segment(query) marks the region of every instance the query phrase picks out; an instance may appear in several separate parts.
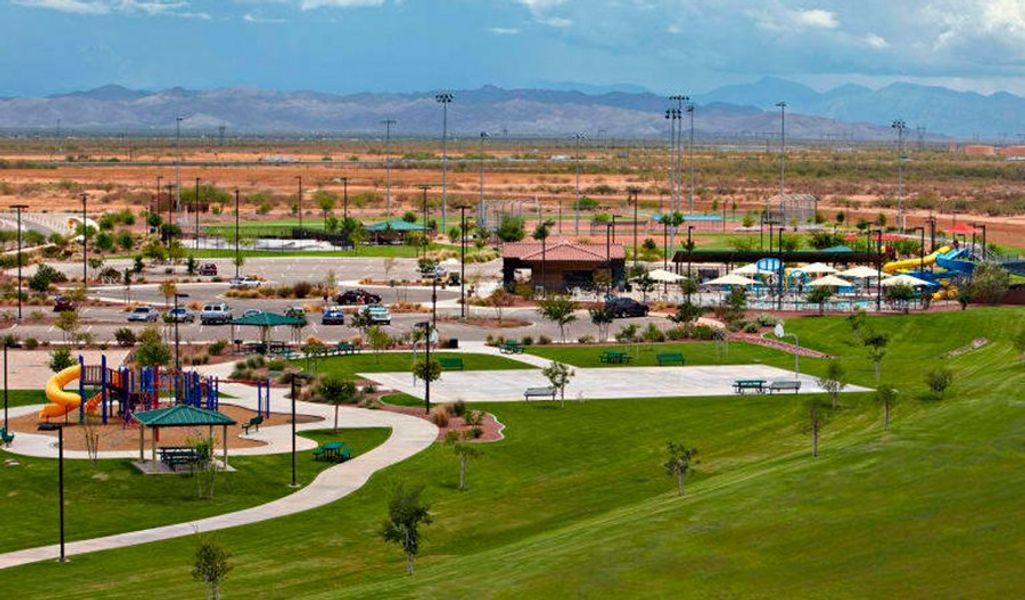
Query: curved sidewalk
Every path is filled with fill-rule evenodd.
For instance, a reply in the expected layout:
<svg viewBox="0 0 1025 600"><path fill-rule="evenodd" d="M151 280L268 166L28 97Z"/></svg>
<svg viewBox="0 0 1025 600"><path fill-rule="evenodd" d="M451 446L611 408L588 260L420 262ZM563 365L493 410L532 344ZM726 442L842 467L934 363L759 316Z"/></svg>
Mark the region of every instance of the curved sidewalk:
<svg viewBox="0 0 1025 600"><path fill-rule="evenodd" d="M255 523L305 511L334 502L362 487L375 472L402 461L429 447L435 441L438 430L434 425L420 418L383 411L343 407L339 422L350 428L390 427L393 431L384 443L367 453L323 471L306 487L269 503L234 512L198 520L68 543L65 550L68 556L141 544ZM59 558L59 545L51 545L0 554L0 569ZM265 450L249 454L290 451L290 425L267 427L251 437L268 440L269 446L247 450ZM249 401L244 397L253 395L253 388L238 384L225 384L222 389L240 398L231 400L232 404L255 407L255 399ZM297 412L333 419L334 407L298 401ZM290 411L290 401L284 398L284 390L273 389L271 404L272 412ZM325 422L299 424L297 429L324 429ZM316 444L304 438L298 438L299 447L311 448ZM46 446L52 449L52 437ZM128 452L132 456L137 456L137 452Z"/></svg>

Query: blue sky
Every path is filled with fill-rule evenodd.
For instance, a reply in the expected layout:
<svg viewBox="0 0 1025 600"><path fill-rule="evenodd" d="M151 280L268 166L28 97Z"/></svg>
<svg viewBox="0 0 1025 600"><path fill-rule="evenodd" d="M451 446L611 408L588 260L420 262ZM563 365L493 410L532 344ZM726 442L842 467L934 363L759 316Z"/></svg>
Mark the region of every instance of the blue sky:
<svg viewBox="0 0 1025 600"><path fill-rule="evenodd" d="M178 86L201 88L244 85L283 90L308 89L336 93L470 88L489 83L506 87L542 87L559 81L599 86L629 84L660 92L700 93L724 84L752 81L771 74L822 88L849 82L878 86L898 79L988 92L1004 89L1025 94L1025 0L469 0L0 0L0 95L38 95L78 90L114 83L147 90Z"/></svg>

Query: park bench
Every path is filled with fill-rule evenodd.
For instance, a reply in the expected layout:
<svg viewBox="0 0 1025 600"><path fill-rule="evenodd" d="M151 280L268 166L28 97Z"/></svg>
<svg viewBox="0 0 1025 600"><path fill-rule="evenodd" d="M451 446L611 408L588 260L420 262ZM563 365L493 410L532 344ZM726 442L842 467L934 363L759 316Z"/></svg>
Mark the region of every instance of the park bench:
<svg viewBox="0 0 1025 600"><path fill-rule="evenodd" d="M544 387L535 387L527 388L524 393L524 399L529 401L530 398L541 397L546 397L555 400L557 389L553 386L548 386Z"/></svg>
<svg viewBox="0 0 1025 600"><path fill-rule="evenodd" d="M523 347L521 343L513 340L508 340L503 342L499 349L500 353L507 354L512 354L523 353Z"/></svg>
<svg viewBox="0 0 1025 600"><path fill-rule="evenodd" d="M335 348L337 355L345 355L347 354L352 355L356 354L360 352L360 348L353 344L348 342L339 342Z"/></svg>
<svg viewBox="0 0 1025 600"><path fill-rule="evenodd" d="M262 415L258 415L253 417L243 424L242 427L244 434L249 435L249 428L255 427L257 432L259 431L259 427L262 423L264 419Z"/></svg>
<svg viewBox="0 0 1025 600"><path fill-rule="evenodd" d="M13 441L15 437L14 433L10 432L5 428L0 428L0 440L5 446L9 446Z"/></svg>
<svg viewBox="0 0 1025 600"><path fill-rule="evenodd" d="M775 380L770 383L769 388L770 393L786 391L792 391L796 394L798 393L801 387L801 380Z"/></svg>
<svg viewBox="0 0 1025 600"><path fill-rule="evenodd" d="M762 379L739 379L734 381L733 386L735 393L742 394L747 390L753 390L757 393L761 394L765 392L765 387L766 381Z"/></svg>
<svg viewBox="0 0 1025 600"><path fill-rule="evenodd" d="M632 356L623 351L606 350L599 354L599 362L607 364L621 364L628 363L632 360Z"/></svg>
<svg viewBox="0 0 1025 600"><path fill-rule="evenodd" d="M685 359L683 354L679 352L669 352L667 353L657 353L656 358L659 366L663 366L672 364L685 365Z"/></svg>
<svg viewBox="0 0 1025 600"><path fill-rule="evenodd" d="M178 446L159 447L160 458L161 462L167 465L170 470L175 471L178 465L191 465L202 461L204 457L200 452L193 448Z"/></svg>
<svg viewBox="0 0 1025 600"><path fill-rule="evenodd" d="M443 369L447 369L464 370L464 363L462 358L456 357L450 358L440 358L439 361L440 365Z"/></svg>

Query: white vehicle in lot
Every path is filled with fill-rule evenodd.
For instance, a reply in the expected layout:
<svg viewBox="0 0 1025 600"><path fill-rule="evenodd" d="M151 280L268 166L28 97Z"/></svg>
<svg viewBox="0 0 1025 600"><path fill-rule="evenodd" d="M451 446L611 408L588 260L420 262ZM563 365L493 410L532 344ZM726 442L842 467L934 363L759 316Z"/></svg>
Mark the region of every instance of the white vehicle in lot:
<svg viewBox="0 0 1025 600"><path fill-rule="evenodd" d="M391 322L391 314L387 307L380 305L367 305L358 310L362 316L368 317L371 324L376 325L389 325Z"/></svg>
<svg viewBox="0 0 1025 600"><path fill-rule="evenodd" d="M240 289L248 289L260 287L262 282L254 277L250 276L246 276L244 277L236 277L231 279L229 283L231 288Z"/></svg>
<svg viewBox="0 0 1025 600"><path fill-rule="evenodd" d="M200 320L202 324L222 324L229 323L233 317L230 307L225 303L211 303L205 305L200 312Z"/></svg>

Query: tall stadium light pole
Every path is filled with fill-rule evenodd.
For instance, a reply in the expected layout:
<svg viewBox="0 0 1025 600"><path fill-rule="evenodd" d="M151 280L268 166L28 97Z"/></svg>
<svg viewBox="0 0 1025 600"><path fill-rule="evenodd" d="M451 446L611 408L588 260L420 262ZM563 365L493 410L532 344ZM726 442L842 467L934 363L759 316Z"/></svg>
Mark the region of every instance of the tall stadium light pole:
<svg viewBox="0 0 1025 600"><path fill-rule="evenodd" d="M490 135L486 132L481 130L480 135L479 164L479 196L478 219L478 224L483 227L486 226L485 219L485 186L484 145L485 141Z"/></svg>
<svg viewBox="0 0 1025 600"><path fill-rule="evenodd" d="M688 149L688 168L689 178L688 201L688 213L694 213L694 188L695 184L694 173L694 122L695 104L689 103L685 110L689 115L690 127Z"/></svg>
<svg viewBox="0 0 1025 600"><path fill-rule="evenodd" d="M580 165L580 143L584 136L581 132L574 134L575 144L575 188L575 235L579 236L580 231Z"/></svg>
<svg viewBox="0 0 1025 600"><path fill-rule="evenodd" d="M348 207L349 203L348 198L348 187L349 177L338 177L337 180L343 184L343 220L348 220Z"/></svg>
<svg viewBox="0 0 1025 600"><path fill-rule="evenodd" d="M240 273L240 193L239 188L235 188L235 269L235 277L238 278Z"/></svg>
<svg viewBox="0 0 1025 600"><path fill-rule="evenodd" d="M897 214L897 223L898 229L902 234L905 229L903 206L903 164L905 159L904 152L904 138L906 127L906 122L900 118L892 122L891 127L897 130L898 136L898 191Z"/></svg>
<svg viewBox="0 0 1025 600"><path fill-rule="evenodd" d="M682 123L684 104L690 100L689 96L681 94L676 94L668 98L676 104L674 112L677 121L675 145L676 157L676 176L677 180L676 185L677 190L675 211L680 211L682 207L683 173L683 154L682 131Z"/></svg>
<svg viewBox="0 0 1025 600"><path fill-rule="evenodd" d="M152 211L155 214L160 215L160 210L159 203L161 195L161 184L163 177L159 175L156 178L156 196L155 205Z"/></svg>
<svg viewBox="0 0 1025 600"><path fill-rule="evenodd" d="M668 209L665 211L668 215L675 211L676 203L676 126L677 116L674 108L670 108L665 110L665 119L669 121L670 126L669 133L669 169L668 173L669 202Z"/></svg>
<svg viewBox="0 0 1025 600"><path fill-rule="evenodd" d="M465 279L466 237L466 218L465 214L466 208L466 204L461 204L459 208L460 212L460 305L461 319L465 320L466 316Z"/></svg>
<svg viewBox="0 0 1025 600"><path fill-rule="evenodd" d="M298 175L294 177L297 179L298 183L297 209L299 221L299 229L302 230L303 228L303 193L302 176Z"/></svg>
<svg viewBox="0 0 1025 600"><path fill-rule="evenodd" d="M396 124L396 120L392 119L386 119L380 122L386 126L385 155L386 177L386 214L391 215L391 167L390 144L390 134L392 125Z"/></svg>
<svg viewBox="0 0 1025 600"><path fill-rule="evenodd" d="M447 146L447 115L448 105L453 102L454 98L453 94L449 93L440 93L435 96L435 100L443 106L443 127L442 144L443 144L442 175L441 231L447 231L447 169L448 165Z"/></svg>
<svg viewBox="0 0 1025 600"><path fill-rule="evenodd" d="M197 251L199 248L200 226L200 218L199 214L200 210L199 206L200 196L200 178L196 176L195 181L194 198L193 205L195 224L195 240L194 247Z"/></svg>
<svg viewBox="0 0 1025 600"><path fill-rule="evenodd" d="M17 268L18 290L18 319L22 320L22 307L23 301L22 297L23 293L22 288L23 281L22 270L23 259L22 250L22 229L21 220L22 210L26 210L30 207L25 204L16 204L11 207L16 210L17 217L16 221L17 231Z"/></svg>
<svg viewBox="0 0 1025 600"><path fill-rule="evenodd" d="M181 175L180 171L181 163L180 134L180 125L184 117L180 115L176 117L176 188L175 211L181 211L181 199L180 195L181 191Z"/></svg>
<svg viewBox="0 0 1025 600"><path fill-rule="evenodd" d="M82 192L80 196L82 203L82 227L83 275L83 290L87 291L87 262L88 238L87 213L87 206L88 194Z"/></svg>
<svg viewBox="0 0 1025 600"><path fill-rule="evenodd" d="M784 101L780 101L775 105L780 108L781 126L780 166L780 227L785 226L785 155L786 149L785 126L785 110L788 104Z"/></svg>

